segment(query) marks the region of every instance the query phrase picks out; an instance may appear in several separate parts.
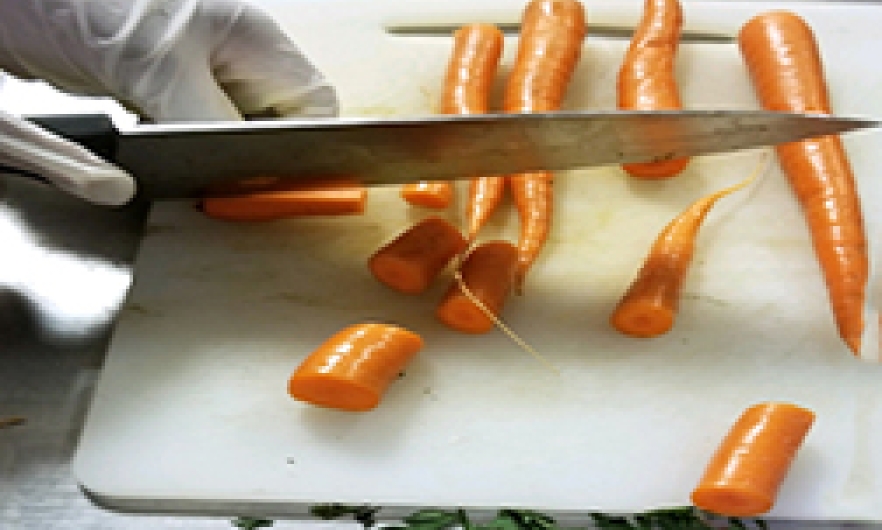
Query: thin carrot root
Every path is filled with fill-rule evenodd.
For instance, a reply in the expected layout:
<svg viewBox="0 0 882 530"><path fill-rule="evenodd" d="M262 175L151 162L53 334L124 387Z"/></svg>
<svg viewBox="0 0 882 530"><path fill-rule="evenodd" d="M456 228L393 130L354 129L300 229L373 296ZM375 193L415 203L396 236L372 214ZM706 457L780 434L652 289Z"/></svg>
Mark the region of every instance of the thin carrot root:
<svg viewBox="0 0 882 530"><path fill-rule="evenodd" d="M465 333L479 334L489 332L495 324L488 314L499 315L514 283L517 264L517 249L510 243L502 240L485 242L473 248L458 266L457 270L461 275L461 281L468 287L468 295L455 283L450 286L436 310L436 315L438 319L452 329ZM475 298L479 300L480 304L473 303Z"/></svg>
<svg viewBox="0 0 882 530"><path fill-rule="evenodd" d="M578 0L531 0L522 13L520 41L515 61L504 91L503 106L505 112L516 113L543 112L557 110L562 106L565 93L580 57L586 29L584 7ZM549 172L509 176L508 180L521 222L518 247L520 264L517 276L517 292L521 293L527 272L544 246L548 236L553 213L552 176Z"/></svg>
<svg viewBox="0 0 882 530"><path fill-rule="evenodd" d="M495 177L478 177L471 179L469 187L469 200L466 210L467 223L466 237L471 246L476 240L480 231L486 224L503 199L507 181L505 177L493 176Z"/></svg>
<svg viewBox="0 0 882 530"><path fill-rule="evenodd" d="M644 14L635 32L618 74L617 83L618 107L624 110L678 110L683 108L675 76L674 66L682 25L682 8L678 0L645 0ZM651 163L623 164L623 169L632 176L650 179L669 178L682 172L689 163L688 157Z"/></svg>
<svg viewBox="0 0 882 530"><path fill-rule="evenodd" d="M635 279L617 305L610 318L610 325L623 334L641 338L651 338L667 333L674 325L679 305L681 290L693 256L695 242L702 223L714 205L722 198L752 183L766 166L767 153L764 153L753 172L740 182L695 201L668 224L659 234Z"/></svg>
<svg viewBox="0 0 882 530"><path fill-rule="evenodd" d="M402 186L400 193L401 197L408 203L415 206L441 210L447 208L452 202L454 194L453 183L445 181L420 181L422 182L409 183Z"/></svg>
<svg viewBox="0 0 882 530"><path fill-rule="evenodd" d="M427 290L431 284L451 261L466 249L466 242L459 230L447 220L434 216L430 216L413 225L376 251L368 260L368 267L373 276L379 281L390 288L406 294L419 294Z"/></svg>
<svg viewBox="0 0 882 530"><path fill-rule="evenodd" d="M779 162L803 211L812 239L814 250L823 273L839 335L854 354L859 356L864 326L864 305L869 268L867 246L859 195L847 154L839 136L827 136L776 146ZM772 11L755 16L743 26L738 37L740 49L762 106L768 110L832 114L829 96L817 42L811 29L798 15L785 11Z"/></svg>
<svg viewBox="0 0 882 530"><path fill-rule="evenodd" d="M710 460L702 477L690 497L696 507L717 514L735 517L748 517L761 515L767 512L774 506L778 493L795 457L815 419L815 414L810 410L788 403L767 402L752 406L743 413L731 428Z"/></svg>
<svg viewBox="0 0 882 530"><path fill-rule="evenodd" d="M304 216L361 215L365 210L367 198L367 190L364 185L354 179L308 182L290 182L273 179L251 179L248 181L231 185L224 190L224 195L203 198L198 206L207 216L221 220L241 222L263 222L286 218Z"/></svg>
<svg viewBox="0 0 882 530"><path fill-rule="evenodd" d="M376 323L365 323L354 325L341 330L326 340L301 363L291 376L288 383L288 392L291 397L318 406L348 411L367 411L377 407L390 384L396 379L410 361L423 347L423 340L418 334L398 326Z"/></svg>

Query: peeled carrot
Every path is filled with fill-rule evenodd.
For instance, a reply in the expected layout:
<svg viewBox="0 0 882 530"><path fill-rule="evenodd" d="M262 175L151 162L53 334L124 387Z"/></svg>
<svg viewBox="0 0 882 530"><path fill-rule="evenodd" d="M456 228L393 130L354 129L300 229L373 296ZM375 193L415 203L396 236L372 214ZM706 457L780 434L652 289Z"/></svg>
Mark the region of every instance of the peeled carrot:
<svg viewBox="0 0 882 530"><path fill-rule="evenodd" d="M618 108L625 110L679 110L682 106L674 70L675 58L679 42L682 23L682 10L679 0L646 0L642 19L636 29L619 71L617 81ZM667 178L680 173L688 164L688 157L651 163L625 164L622 168L632 176L646 178Z"/></svg>
<svg viewBox="0 0 882 530"><path fill-rule="evenodd" d="M504 241L487 241L473 248L462 262L459 271L462 280L471 295L479 301L483 307L476 305L470 296L464 292L458 283L452 284L435 311L438 319L452 329L466 333L481 334L489 331L494 327L494 322L484 309L494 315L499 314L514 284L517 267L517 249L511 243Z"/></svg>
<svg viewBox="0 0 882 530"><path fill-rule="evenodd" d="M503 34L495 25L481 23L464 25L454 33L454 45L446 73L442 101L442 112L452 114L474 114L487 112L489 96L502 51L503 41ZM466 209L467 239L472 242L501 202L504 192L504 177L473 177L470 182Z"/></svg>
<svg viewBox="0 0 882 530"><path fill-rule="evenodd" d="M368 260L368 268L375 278L392 289L408 294L418 294L424 292L453 258L465 250L467 244L459 230L448 221L439 217L430 216L413 225L376 251Z"/></svg>
<svg viewBox="0 0 882 530"><path fill-rule="evenodd" d="M859 354L864 326L863 312L868 272L867 246L860 202L851 168L843 145L839 136L828 136L775 146L780 164L803 211L812 239L814 250L823 273L839 334L855 355ZM784 11L773 11L756 16L744 25L739 34L739 45L760 101L768 110L831 114L831 107L818 46L812 31L803 19L792 13Z"/></svg>
<svg viewBox="0 0 882 530"><path fill-rule="evenodd" d="M576 0L532 0L526 7L522 15L520 41L514 64L505 88L503 106L505 112L545 112L559 109L580 55L585 34L585 18L583 5ZM520 229L518 245L519 259L517 278L517 290L521 288L526 273L537 257L548 237L553 210L552 175L547 172L533 172L509 177L509 182L520 220Z"/></svg>
<svg viewBox="0 0 882 530"><path fill-rule="evenodd" d="M766 402L747 408L731 428L710 460L702 477L690 497L696 507L717 514L736 517L756 516L768 512L774 505L779 490L797 453L814 421L815 415L812 411L789 403Z"/></svg>
<svg viewBox="0 0 882 530"><path fill-rule="evenodd" d="M360 214L364 212L367 198L367 191L363 184L354 179L308 182L296 182L278 181L274 179L253 179L225 189L229 195L202 198L199 207L208 216L223 220L243 222L267 221L290 217L324 215L345 215Z"/></svg>
<svg viewBox="0 0 882 530"><path fill-rule="evenodd" d="M483 23L472 23L459 28L453 35L453 47L446 71L441 99L441 113L446 114L471 114L487 112L489 95L501 53L503 40L502 32L495 25ZM408 184L402 187L401 196L411 204L437 208L445 208L451 203L453 195L453 185L448 182L437 181ZM482 214L491 212L495 205L489 204L482 204L478 206L470 206L467 211L471 212L473 208ZM491 201L491 196L484 193L469 200ZM469 218L470 223L480 225L487 219ZM501 199L501 190L498 195Z"/></svg>
<svg viewBox="0 0 882 530"><path fill-rule="evenodd" d="M610 324L621 333L636 337L647 338L664 334L672 328L677 314L682 286L684 282L693 257L695 244L701 225L713 206L722 198L747 185L755 177L755 173L743 181L697 200L671 221L658 235L637 276L621 299L611 315Z"/></svg>
<svg viewBox="0 0 882 530"><path fill-rule="evenodd" d="M378 323L361 323L342 329L324 342L301 363L291 376L288 383L288 392L293 398L319 406L349 411L366 411L378 406L387 389L409 362L423 346L423 340L418 334L400 327Z"/></svg>

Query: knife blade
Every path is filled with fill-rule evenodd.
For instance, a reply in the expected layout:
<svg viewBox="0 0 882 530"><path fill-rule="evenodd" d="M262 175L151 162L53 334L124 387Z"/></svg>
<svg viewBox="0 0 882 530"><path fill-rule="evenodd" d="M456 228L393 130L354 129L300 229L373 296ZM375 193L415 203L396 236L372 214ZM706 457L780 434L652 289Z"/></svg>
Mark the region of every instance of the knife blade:
<svg viewBox="0 0 882 530"><path fill-rule="evenodd" d="M98 115L43 116L29 119L84 146L130 172L137 180L139 197L151 200L205 196L225 183L257 177L312 180L344 176L357 177L368 185L389 185L424 180L449 180L541 170L555 171L616 164L654 161L727 152L882 126L882 122L860 118L745 110L691 110L687 111L567 111L523 114L439 115L399 118L364 118L288 119L230 122L147 124L124 130L116 129L109 117Z"/></svg>

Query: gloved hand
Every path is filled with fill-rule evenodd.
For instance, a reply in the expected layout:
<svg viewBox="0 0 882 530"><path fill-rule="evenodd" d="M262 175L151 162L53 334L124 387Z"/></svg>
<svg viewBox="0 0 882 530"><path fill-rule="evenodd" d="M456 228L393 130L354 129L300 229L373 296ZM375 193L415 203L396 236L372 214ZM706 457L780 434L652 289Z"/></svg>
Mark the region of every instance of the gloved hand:
<svg viewBox="0 0 882 530"><path fill-rule="evenodd" d="M74 94L113 97L126 107L157 122L180 121L233 120L249 116L287 115L330 116L338 113L335 91L274 21L260 9L241 0L0 0L0 68L23 79L41 79ZM0 113L0 164L21 168L41 175L68 192L100 204L123 204L134 195L134 181L124 171L103 161L82 148L15 117Z"/></svg>

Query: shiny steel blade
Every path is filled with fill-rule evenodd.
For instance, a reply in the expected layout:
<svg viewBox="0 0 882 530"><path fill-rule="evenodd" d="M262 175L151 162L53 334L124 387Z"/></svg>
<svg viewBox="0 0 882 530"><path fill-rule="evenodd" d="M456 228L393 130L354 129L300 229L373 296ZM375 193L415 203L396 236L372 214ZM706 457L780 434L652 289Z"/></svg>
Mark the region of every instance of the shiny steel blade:
<svg viewBox="0 0 882 530"><path fill-rule="evenodd" d="M653 161L732 151L879 126L879 122L864 119L756 111L698 110L694 111L562 112L527 114L497 114L384 119L354 118L149 125L122 132L115 160L135 175L145 198L182 198L200 195L220 182L258 177L273 177L310 180L343 176L357 177L369 185L396 184L421 180L447 180L539 170L560 170L616 164Z"/></svg>
<svg viewBox="0 0 882 530"><path fill-rule="evenodd" d="M466 24L466 22L451 22L447 23L429 22L398 22L388 24L384 27L385 31L392 35L407 36L449 36L455 31ZM586 38L601 38L629 40L633 38L635 28L631 26L588 22L586 26ZM735 41L735 37L728 33L700 30L686 28L681 31L680 40L684 42L730 43ZM505 34L520 34L520 22L504 22L494 21L493 24Z"/></svg>

